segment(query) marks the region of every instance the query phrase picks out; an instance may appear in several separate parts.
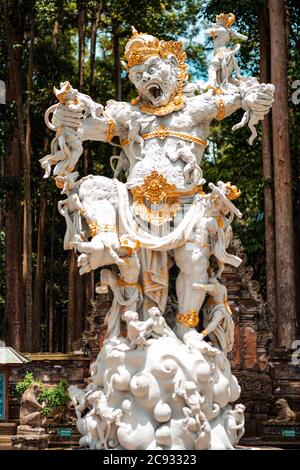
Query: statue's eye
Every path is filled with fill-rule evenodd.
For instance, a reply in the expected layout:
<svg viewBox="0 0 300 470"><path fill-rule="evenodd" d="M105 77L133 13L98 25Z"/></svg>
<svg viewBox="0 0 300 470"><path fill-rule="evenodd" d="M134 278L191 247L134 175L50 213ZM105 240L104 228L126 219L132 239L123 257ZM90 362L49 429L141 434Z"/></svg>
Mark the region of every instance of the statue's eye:
<svg viewBox="0 0 300 470"><path fill-rule="evenodd" d="M156 72L156 68L157 67L151 66L148 71L149 71L150 74L152 74Z"/></svg>
<svg viewBox="0 0 300 470"><path fill-rule="evenodd" d="M142 76L142 73L140 72L139 71L136 75L136 79L139 80L141 80Z"/></svg>

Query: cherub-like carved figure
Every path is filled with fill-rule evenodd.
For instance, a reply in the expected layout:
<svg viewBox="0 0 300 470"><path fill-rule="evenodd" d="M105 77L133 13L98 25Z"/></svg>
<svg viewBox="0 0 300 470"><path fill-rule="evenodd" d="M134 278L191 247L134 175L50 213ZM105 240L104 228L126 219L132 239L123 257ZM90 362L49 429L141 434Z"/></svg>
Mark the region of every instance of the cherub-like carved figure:
<svg viewBox="0 0 300 470"><path fill-rule="evenodd" d="M132 347L136 347L138 346L142 348L147 347L149 344L146 338L147 333L152 332L153 321L150 317L147 321L139 321L137 312L130 311L126 311L123 316L124 320L126 321L127 327L127 335Z"/></svg>
<svg viewBox="0 0 300 470"><path fill-rule="evenodd" d="M150 335L155 338L161 337L164 336L169 336L176 337L176 335L175 334L167 324L158 307L153 307L148 310L148 312L149 318L153 320L153 323L151 327L151 334L149 330L148 336L149 335Z"/></svg>
<svg viewBox="0 0 300 470"><path fill-rule="evenodd" d="M203 311L203 319L204 329L200 335L200 339L203 339L206 335L212 341L213 345L219 347L225 352L230 352L234 343L234 328L235 326L232 317L232 313L228 303L226 287L219 282L216 278L210 278L208 285L199 285L194 287L206 290L208 292L209 296Z"/></svg>
<svg viewBox="0 0 300 470"><path fill-rule="evenodd" d="M205 179L202 178L203 173L200 167L197 163L196 157L193 151L194 149L194 143L188 146L182 142L177 142L175 152L173 153L170 152L168 155L169 159L174 162L179 159L186 163L186 164L183 170L185 181L186 183L201 184L205 184Z"/></svg>
<svg viewBox="0 0 300 470"><path fill-rule="evenodd" d="M245 431L244 424L245 426L245 419L244 415L245 407L243 404L236 404L234 409L228 409L223 413L222 418L224 422L224 426L230 441L233 446L237 444L243 435Z"/></svg>

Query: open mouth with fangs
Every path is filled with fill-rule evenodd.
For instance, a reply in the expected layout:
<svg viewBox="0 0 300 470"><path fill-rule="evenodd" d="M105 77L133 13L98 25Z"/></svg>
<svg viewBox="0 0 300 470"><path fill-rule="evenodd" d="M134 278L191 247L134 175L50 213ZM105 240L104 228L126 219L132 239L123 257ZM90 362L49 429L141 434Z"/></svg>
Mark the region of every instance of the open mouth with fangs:
<svg viewBox="0 0 300 470"><path fill-rule="evenodd" d="M151 83L147 88L147 92L152 102L155 102L160 101L163 96L163 92L161 88L158 84L154 83Z"/></svg>

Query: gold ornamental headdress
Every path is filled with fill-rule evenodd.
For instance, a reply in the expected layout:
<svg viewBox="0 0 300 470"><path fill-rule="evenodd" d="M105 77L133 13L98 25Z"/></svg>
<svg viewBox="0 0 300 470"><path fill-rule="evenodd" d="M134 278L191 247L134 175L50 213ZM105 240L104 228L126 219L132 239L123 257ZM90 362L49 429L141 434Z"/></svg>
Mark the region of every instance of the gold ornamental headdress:
<svg viewBox="0 0 300 470"><path fill-rule="evenodd" d="M236 19L234 14L232 13L227 14L221 13L221 14L216 16L216 23L221 25L225 27L225 28L229 28L234 24L235 20Z"/></svg>
<svg viewBox="0 0 300 470"><path fill-rule="evenodd" d="M179 69L179 80L183 80L187 78L187 71L186 73L187 65L185 64L186 54L183 50L183 46L181 41L167 41L161 40L151 35L144 33L140 33L132 26L132 35L125 47L125 55L127 62L126 67L127 69L145 62L149 57L156 56L166 59L170 55L174 55L178 61Z"/></svg>

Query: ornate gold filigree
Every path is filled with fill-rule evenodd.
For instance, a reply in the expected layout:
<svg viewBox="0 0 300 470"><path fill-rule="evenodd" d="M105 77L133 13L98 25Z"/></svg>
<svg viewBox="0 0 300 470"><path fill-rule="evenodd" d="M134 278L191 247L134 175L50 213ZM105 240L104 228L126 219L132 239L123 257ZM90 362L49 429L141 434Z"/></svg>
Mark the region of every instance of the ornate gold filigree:
<svg viewBox="0 0 300 470"><path fill-rule="evenodd" d="M176 316L176 320L177 322L182 324L188 328L196 328L198 325L199 321L199 317L195 309L190 309L190 310L184 313L178 313Z"/></svg>
<svg viewBox="0 0 300 470"><path fill-rule="evenodd" d="M225 185L226 189L230 192L227 194L227 198L231 200L233 200L239 198L241 194L241 191L236 187L238 186L233 185L232 186L230 182L227 182Z"/></svg>
<svg viewBox="0 0 300 470"><path fill-rule="evenodd" d="M143 134L142 133L142 138L145 140L155 138L164 139L167 137L174 137L183 140L196 143L196 144L207 147L208 143L204 140L198 137L185 133L177 131L170 130L161 124L155 131L149 133Z"/></svg>
<svg viewBox="0 0 300 470"><path fill-rule="evenodd" d="M232 13L227 14L221 13L221 14L216 16L216 23L221 25L225 27L226 28L230 28L235 21L235 15Z"/></svg>
<svg viewBox="0 0 300 470"><path fill-rule="evenodd" d="M158 173L157 171L152 171L150 175L149 175L144 179L144 183L140 186L140 190L143 195L143 197L153 204L157 204L164 200L172 192L176 191L177 188L175 184L169 184L166 178ZM135 188L131 191L135 194L137 188Z"/></svg>
<svg viewBox="0 0 300 470"><path fill-rule="evenodd" d="M133 31L132 36L126 45L125 56L127 60L129 68L144 63L146 59L152 56L158 56L164 59L171 55L171 54L175 56L178 62L180 74L178 78L181 80L187 79L187 73L186 71L187 67L185 63L186 58L186 54L183 49L183 45L181 41L164 41L148 35L144 33L138 33L134 28Z"/></svg>
<svg viewBox="0 0 300 470"><path fill-rule="evenodd" d="M183 191L178 190L175 184L168 183L167 179L156 171L152 171L144 180L143 184L130 189L133 200L132 208L133 208L135 214L139 216L144 220L150 222L154 225L158 226L174 218L180 206L179 201L179 197L185 197L197 194L204 194L201 184L190 189ZM151 204L159 205L159 207L148 207L149 202Z"/></svg>
<svg viewBox="0 0 300 470"><path fill-rule="evenodd" d="M171 204L167 203L162 205L158 210L152 209L148 207L142 202L135 202L132 206L134 213L142 218L142 220L149 222L155 226L159 226L163 224L168 221L171 221L175 216L177 211L181 206L177 203Z"/></svg>
<svg viewBox="0 0 300 470"><path fill-rule="evenodd" d="M183 96L181 90L174 99L174 100L165 105L166 106L155 107L150 103L141 103L140 108L141 111L147 114L158 116L164 116L176 111L182 110L185 104L185 97Z"/></svg>
<svg viewBox="0 0 300 470"><path fill-rule="evenodd" d="M218 98L216 101L218 107L217 116L216 114L216 119L219 120L219 121L224 119L225 115L225 103L223 99L222 98Z"/></svg>

